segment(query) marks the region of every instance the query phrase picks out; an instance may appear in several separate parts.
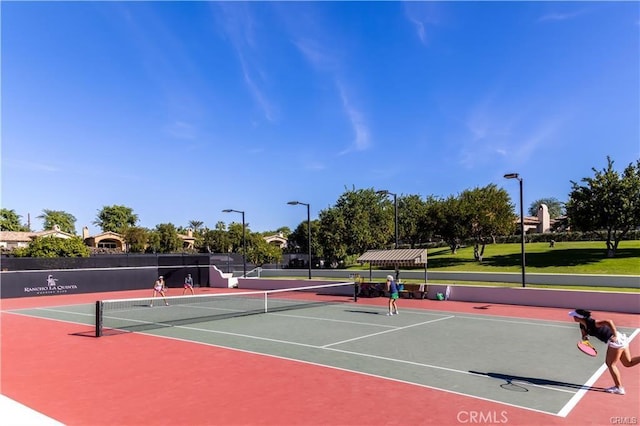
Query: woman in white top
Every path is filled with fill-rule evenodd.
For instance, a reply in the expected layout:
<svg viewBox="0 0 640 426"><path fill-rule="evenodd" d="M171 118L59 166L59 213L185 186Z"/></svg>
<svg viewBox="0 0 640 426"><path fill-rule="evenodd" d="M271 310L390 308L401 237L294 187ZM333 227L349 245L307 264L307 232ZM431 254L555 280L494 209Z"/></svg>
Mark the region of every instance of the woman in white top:
<svg viewBox="0 0 640 426"><path fill-rule="evenodd" d="M162 297L164 301L166 306L168 306L169 305L166 299L165 290L165 283L163 277L164 276L159 276L158 280L155 281L154 285L154 289L152 299L150 306L153 307L153 300L158 294Z"/></svg>

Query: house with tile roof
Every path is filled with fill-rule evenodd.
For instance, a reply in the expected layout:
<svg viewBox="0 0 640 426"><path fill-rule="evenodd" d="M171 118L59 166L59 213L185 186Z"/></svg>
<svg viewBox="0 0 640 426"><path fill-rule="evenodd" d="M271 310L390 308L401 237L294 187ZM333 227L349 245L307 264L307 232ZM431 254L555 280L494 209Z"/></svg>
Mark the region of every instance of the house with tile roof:
<svg viewBox="0 0 640 426"><path fill-rule="evenodd" d="M0 231L0 248L10 250L17 248L27 247L34 238L39 237L52 237L68 239L73 237L76 235L61 231L57 225L51 230L32 232L8 231Z"/></svg>

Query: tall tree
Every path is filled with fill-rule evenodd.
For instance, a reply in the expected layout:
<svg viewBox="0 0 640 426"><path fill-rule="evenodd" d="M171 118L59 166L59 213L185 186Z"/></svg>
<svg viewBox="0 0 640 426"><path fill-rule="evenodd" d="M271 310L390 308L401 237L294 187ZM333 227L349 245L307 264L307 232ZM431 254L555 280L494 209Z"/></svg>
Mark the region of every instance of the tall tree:
<svg viewBox="0 0 640 426"><path fill-rule="evenodd" d="M463 222L467 228L466 233L474 240L474 257L481 262L487 242L495 242L495 237L499 235L505 235L512 229L515 218L513 211L514 207L507 192L493 184L480 188L463 191L459 197L463 218Z"/></svg>
<svg viewBox="0 0 640 426"><path fill-rule="evenodd" d="M278 228L275 233L278 234L282 234L286 239L292 231L291 230L288 226L284 226Z"/></svg>
<svg viewBox="0 0 640 426"><path fill-rule="evenodd" d="M126 243L128 247L128 251L132 253L144 253L147 247L149 236L149 232L147 229L140 227L133 226L125 229L123 235Z"/></svg>
<svg viewBox="0 0 640 426"><path fill-rule="evenodd" d="M309 226L306 220L298 225L294 231L289 234L288 239L288 251L294 253L303 253L305 254L309 252L308 245L309 245L308 230ZM312 257L318 257L322 251L319 243L320 225L320 220L312 220L310 224L311 226L311 251Z"/></svg>
<svg viewBox="0 0 640 426"><path fill-rule="evenodd" d="M329 208L320 212L319 216L320 224L318 239L323 251L320 255L324 257L330 265L337 267L340 261L344 260L347 256L348 250L347 244L345 240L347 224L345 222L344 218L336 208Z"/></svg>
<svg viewBox="0 0 640 426"><path fill-rule="evenodd" d="M206 230L203 235L203 241L202 248L204 252L228 253L231 247L231 243L227 232L225 223L221 221L217 222L214 230Z"/></svg>
<svg viewBox="0 0 640 426"><path fill-rule="evenodd" d="M36 218L43 220L43 230L52 230L57 225L61 231L72 234L76 234L75 226L76 218L68 212L44 209L42 214Z"/></svg>
<svg viewBox="0 0 640 426"><path fill-rule="evenodd" d="M0 208L0 231L29 231L28 227L20 223L21 216L17 214L14 210L4 208Z"/></svg>
<svg viewBox="0 0 640 426"><path fill-rule="evenodd" d="M99 211L96 219L93 223L102 229L103 232L110 232L123 233L129 227L134 227L138 220L138 217L131 208L121 205L113 205L111 206L105 206Z"/></svg>
<svg viewBox="0 0 640 426"><path fill-rule="evenodd" d="M228 238L230 243L231 251L235 253L243 253L243 228L242 223L232 222L228 227L228 232L227 230ZM248 223L245 223L244 243L248 245L249 238L250 232Z"/></svg>
<svg viewBox="0 0 640 426"><path fill-rule="evenodd" d="M426 204L417 194L398 197L398 214L399 236L400 242L409 243L412 249L424 241L425 235L421 227L424 223L424 219L426 214Z"/></svg>
<svg viewBox="0 0 640 426"><path fill-rule="evenodd" d="M389 237L393 235L394 210L392 203L383 195L371 189L349 190L340 196L334 207L346 226L342 229L344 242L346 243L348 255L359 255L370 249L383 247L394 239ZM385 209L385 203L389 203Z"/></svg>
<svg viewBox="0 0 640 426"><path fill-rule="evenodd" d="M572 189L567 207L567 214L570 220L571 226L580 231L600 232L606 240L607 256L614 257L620 240L631 230L640 226L640 159L635 164L631 163L627 166L621 176L613 167L614 161L607 157L607 167L600 171L593 168L594 177L586 177L581 180L585 185L572 181Z"/></svg>
<svg viewBox="0 0 640 426"><path fill-rule="evenodd" d="M172 253L181 252L183 249L183 241L178 235L175 225L169 223L157 225L154 233L158 237L153 239L153 243L157 244L155 251L159 253Z"/></svg>
<svg viewBox="0 0 640 426"><path fill-rule="evenodd" d="M76 236L71 238L59 238L51 236L35 237L27 247L15 249L12 254L18 257L36 257L45 258L68 257L89 257L90 251L81 238Z"/></svg>
<svg viewBox="0 0 640 426"><path fill-rule="evenodd" d="M529 216L537 216L539 207L542 203L543 204L547 205L550 218L553 219L563 216L565 212L564 204L555 198L552 197L548 198L543 198L536 200L530 204L528 211Z"/></svg>
<svg viewBox="0 0 640 426"><path fill-rule="evenodd" d="M460 245L461 241L465 239L468 235L469 230L466 226L460 199L454 196L450 196L445 199L432 203L429 207L428 214L435 226L435 235L447 242L453 254L457 253L457 250Z"/></svg>
<svg viewBox="0 0 640 426"><path fill-rule="evenodd" d="M441 201L434 196L428 196L424 202L423 200L423 214L418 217L418 222L417 231L418 235L417 240L421 243L431 242L435 235L437 227L437 216L438 206Z"/></svg>
<svg viewBox="0 0 640 426"><path fill-rule="evenodd" d="M194 234L198 234L201 230L204 224L204 222L203 221L195 220L190 220L189 223L189 228L191 228L193 230Z"/></svg>
<svg viewBox="0 0 640 426"><path fill-rule="evenodd" d="M253 233L248 237L247 250L247 261L256 265L261 266L267 263L279 263L282 257L282 250L277 246L267 243L259 233Z"/></svg>

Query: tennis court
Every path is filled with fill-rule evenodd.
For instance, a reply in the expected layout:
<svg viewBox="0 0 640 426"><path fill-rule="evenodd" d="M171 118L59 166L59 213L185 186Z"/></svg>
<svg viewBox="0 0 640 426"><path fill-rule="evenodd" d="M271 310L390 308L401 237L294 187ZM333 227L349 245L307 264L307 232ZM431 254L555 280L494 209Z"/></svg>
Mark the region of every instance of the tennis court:
<svg viewBox="0 0 640 426"><path fill-rule="evenodd" d="M400 315L388 316L383 299L354 301L347 291L342 294L319 294L315 292L270 296L268 310L261 294L254 298L216 296L213 306L209 296L169 298L169 307L157 302L150 308L148 299L138 298L127 304L120 303L103 312L104 337L85 339L95 333L96 303L83 303L9 310L10 316L61 321L73 330L66 339L83 340L82 345L105 346L159 338L187 347L197 344L201 350L228 350L275 360L333 370L332 374L357 375L380 382L404 386L407 393L425 391L480 405L461 417L461 408L448 407L449 415L440 424L469 423L474 412L484 418L482 424L510 418L512 424L521 424L515 418L542 415L546 423L563 422L573 418L574 409L585 398L616 398L603 392L610 380L603 364L603 356L592 358L581 354L576 350L577 326L565 318L567 312L551 309L539 310L540 318L508 316L505 307L471 306L459 303L401 300ZM615 416L638 419L638 407L630 395L637 390L639 369L623 369L629 394L614 401L621 406ZM619 326L620 330L635 338L638 333L637 327ZM404 401L413 401L412 397L405 395ZM362 423L355 419L350 424Z"/></svg>

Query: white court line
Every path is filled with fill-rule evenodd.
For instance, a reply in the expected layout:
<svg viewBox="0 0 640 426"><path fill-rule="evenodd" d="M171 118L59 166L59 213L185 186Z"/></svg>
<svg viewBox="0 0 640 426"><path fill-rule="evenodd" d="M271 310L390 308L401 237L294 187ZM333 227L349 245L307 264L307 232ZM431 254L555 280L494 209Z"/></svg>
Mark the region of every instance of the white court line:
<svg viewBox="0 0 640 426"><path fill-rule="evenodd" d="M13 426L63 426L64 424L57 421L16 401L4 395L0 395L0 421L0 425Z"/></svg>
<svg viewBox="0 0 640 426"><path fill-rule="evenodd" d="M390 330L386 330L379 332L362 336L333 343L322 346L321 348L329 348L332 346L340 344L354 341L387 333L397 331L435 322L452 318L455 316L450 316L423 322L402 327L398 327Z"/></svg>
<svg viewBox="0 0 640 426"><path fill-rule="evenodd" d="M292 345L307 347L315 349L322 349L359 356L368 357L419 366L420 367L437 369L461 374L472 375L479 377L483 376L465 371L452 369L429 364L425 364L385 357L336 349L328 346L373 336L404 328L411 327L454 317L466 319L475 319L508 323L565 328L574 328L574 325L555 325L543 320L537 321L516 321L508 319L493 318L471 315L452 315L431 321L404 327L398 327L381 332L323 346L312 345L248 335L204 329L195 327L177 326L172 327L210 333L215 333ZM345 370L363 374L411 384L479 399L547 414L565 417L571 411L586 392L588 388L602 373L599 368L583 388L579 390L558 414L515 405L466 394L395 379L383 376L379 376L352 370ZM301 362L307 362L292 358L288 358L223 346L164 336L158 336L154 334L140 333L152 336L172 339L224 348ZM574 393L573 391L529 383L525 383L529 386L567 393ZM47 310L82 315L90 315L73 312L41 308ZM412 312L410 314L421 315L437 315L426 312ZM637 335L640 329L636 329L632 335L631 340ZM310 319L319 320L331 320L324 318L308 317ZM331 368L343 369L320 364L310 363ZM275 315L297 317L292 315L270 314ZM384 326L380 325L367 323L367 325ZM362 323L353 322L357 325ZM302 316L298 317L307 318Z"/></svg>
<svg viewBox="0 0 640 426"><path fill-rule="evenodd" d="M48 308L37 308L38 310L42 310L52 312L75 315L93 317L95 317L95 313L91 314L89 313L85 313L70 311ZM18 313L16 312L9 312L12 313ZM32 316L34 315L26 315L28 316ZM23 314L19 313L19 314L24 315L26 314ZM41 318L43 317L38 317Z"/></svg>
<svg viewBox="0 0 640 426"><path fill-rule="evenodd" d="M394 358L344 350L328 347L329 345L321 346L270 338L215 330L184 326L173 326L176 328L215 334L220 334L251 339L304 347L320 350L325 350L363 357L376 359L427 368L439 370L477 377L482 377L492 380L496 379L487 376L467 371L410 361L401 360ZM572 391L558 388L549 387L526 382L528 386L556 391L566 393L575 393ZM388 332L424 324L425 323L404 327L399 327L395 330L386 330L382 332L361 337L370 337ZM453 317L447 317L429 322L452 318ZM344 342L360 339L350 339ZM342 342L338 342L330 345L338 344ZM232 347L230 349L237 349Z"/></svg>
<svg viewBox="0 0 640 426"><path fill-rule="evenodd" d="M557 415L561 417L565 417L571 412L586 393L588 389L602 374L607 368L606 364L602 364L599 368L584 385L585 387L581 388L567 403L558 413ZM640 329L636 329L632 334L629 339L629 343L640 333Z"/></svg>
<svg viewBox="0 0 640 426"><path fill-rule="evenodd" d="M339 367L282 356L275 355L227 346L175 337L161 335L144 332L137 332L139 334L157 338L167 339L237 351L250 354L303 363L305 364L347 372L411 385L474 399L516 408L548 415L557 415L555 413L487 398L479 396L408 381L380 375ZM422 367L442 370L450 372L479 377L483 376L466 371L451 369L450 368L395 359L360 353L351 352L332 348L323 348L317 346L254 336L198 328L194 327L174 326L176 328L186 329L210 333L222 334L259 340L263 340L287 344L350 354L365 357L371 357L396 362L404 363ZM76 323L71 321L43 318L55 321L83 325L88 325L83 323ZM41 318L41 317L15 312L9 312L18 315L30 317ZM568 391L551 388L547 388L552 390L566 392ZM538 385L530 385L536 387L542 387ZM493 380L491 377L486 378Z"/></svg>
<svg viewBox="0 0 640 426"><path fill-rule="evenodd" d="M556 416L554 413L538 409L495 400L475 395L468 394L452 390L440 388L428 385L394 378L341 367L334 366L288 357L270 354L216 344L168 336L164 336L142 332L141 334L157 338L162 338L179 341L192 344L197 344L261 356L301 363L318 367L351 373L410 385L464 397L506 406L543 414ZM325 350L337 351L338 350L329 348ZM472 374L467 372L464 373Z"/></svg>
<svg viewBox="0 0 640 426"><path fill-rule="evenodd" d="M378 324L341 320L309 316L292 315L271 313L267 313L267 315L273 316L304 319L323 321L352 324L356 325L360 325L376 327L397 329L397 326L382 324Z"/></svg>

